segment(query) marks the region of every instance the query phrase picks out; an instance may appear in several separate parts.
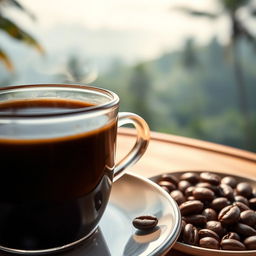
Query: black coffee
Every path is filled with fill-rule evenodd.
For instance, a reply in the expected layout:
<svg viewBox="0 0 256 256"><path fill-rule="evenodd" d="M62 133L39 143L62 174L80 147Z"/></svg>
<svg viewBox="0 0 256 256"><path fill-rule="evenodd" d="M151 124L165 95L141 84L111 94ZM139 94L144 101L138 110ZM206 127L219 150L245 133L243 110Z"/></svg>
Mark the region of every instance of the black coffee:
<svg viewBox="0 0 256 256"><path fill-rule="evenodd" d="M22 249L44 249L63 245L79 239L89 232L99 220L105 208L110 192L110 183L112 179L112 171L114 164L114 154L116 134L116 122L111 122L91 132L87 132L65 136L34 139L27 138L13 139L3 136L0 128L0 159L1 165L0 178L1 182L0 189L0 245ZM77 109L93 106L85 102L60 99L34 99L23 101L15 101L7 103L0 103L0 112L25 114L57 112Z"/></svg>

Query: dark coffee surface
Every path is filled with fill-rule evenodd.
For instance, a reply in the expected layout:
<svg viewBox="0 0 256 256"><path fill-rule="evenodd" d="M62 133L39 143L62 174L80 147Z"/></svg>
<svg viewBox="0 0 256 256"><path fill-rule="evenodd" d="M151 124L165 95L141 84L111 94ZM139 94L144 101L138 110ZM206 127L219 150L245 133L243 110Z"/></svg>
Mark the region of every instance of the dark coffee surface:
<svg viewBox="0 0 256 256"><path fill-rule="evenodd" d="M46 236L51 237L51 242L47 245L40 245L40 249L61 245L73 239L64 235L70 230L70 236L76 239L90 230L99 220L108 199L110 188L109 183L112 178L112 171L114 164L114 154L116 131L116 121L91 132L87 132L74 135L42 139L13 139L0 136L0 157L1 165L0 178L1 182L0 191L0 245L9 246L26 249L30 248L30 243L32 249L38 249L36 240L41 241L47 241ZM43 113L56 112L92 106L86 103L68 100L49 100L36 99L27 101L14 101L7 104L0 103L0 112L27 113ZM21 238L25 233L28 239L22 246Z"/></svg>

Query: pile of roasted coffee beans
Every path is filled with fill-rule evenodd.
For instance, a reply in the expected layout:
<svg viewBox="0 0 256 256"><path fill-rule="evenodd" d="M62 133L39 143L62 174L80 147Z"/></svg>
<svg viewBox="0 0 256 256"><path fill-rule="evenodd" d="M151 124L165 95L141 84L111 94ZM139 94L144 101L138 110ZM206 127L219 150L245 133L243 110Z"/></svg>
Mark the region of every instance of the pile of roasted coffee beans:
<svg viewBox="0 0 256 256"><path fill-rule="evenodd" d="M179 241L188 244L211 249L230 250L256 250L256 192L248 182L239 182L232 176L221 177L217 174L210 172L185 172L178 176L167 173L163 175L155 182L160 186L167 191L179 206L182 217L182 228Z"/></svg>

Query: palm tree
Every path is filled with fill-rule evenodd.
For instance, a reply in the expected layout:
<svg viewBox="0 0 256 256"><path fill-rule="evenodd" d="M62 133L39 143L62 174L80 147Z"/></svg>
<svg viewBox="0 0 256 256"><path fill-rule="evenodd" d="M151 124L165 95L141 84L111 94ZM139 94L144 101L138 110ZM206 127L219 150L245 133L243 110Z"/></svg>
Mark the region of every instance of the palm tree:
<svg viewBox="0 0 256 256"><path fill-rule="evenodd" d="M26 32L22 29L16 24L4 15L4 11L6 7L13 7L27 14L30 18L34 20L36 18L16 0L0 0L0 29L7 33L9 36L17 40L18 41L25 43L33 47L41 53L45 52L41 46L30 34ZM0 61L1 61L5 64L6 68L10 71L14 69L12 62L8 56L5 52L0 45Z"/></svg>
<svg viewBox="0 0 256 256"><path fill-rule="evenodd" d="M246 39L255 46L256 44L256 39L245 22L244 23L239 14L242 8L247 9L249 14L253 19L256 15L256 9L253 5L253 0L218 0L222 9L219 13L215 13L204 11L200 11L186 7L175 7L175 9L186 13L190 15L200 17L204 17L209 19L214 20L223 15L225 15L229 19L231 27L230 34L230 42L229 44L232 55L234 75L238 94L238 99L240 112L244 119L245 145L248 149L250 146L251 133L250 126L250 115L249 111L247 94L246 89L243 71L241 61L241 54L239 46L239 42L242 39Z"/></svg>

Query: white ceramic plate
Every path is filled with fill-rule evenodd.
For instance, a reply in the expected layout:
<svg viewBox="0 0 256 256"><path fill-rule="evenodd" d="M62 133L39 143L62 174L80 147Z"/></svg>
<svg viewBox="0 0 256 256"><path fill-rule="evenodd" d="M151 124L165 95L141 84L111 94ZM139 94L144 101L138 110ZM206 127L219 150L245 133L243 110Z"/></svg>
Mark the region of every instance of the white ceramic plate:
<svg viewBox="0 0 256 256"><path fill-rule="evenodd" d="M99 225L99 229L88 239L69 250L59 253L58 256L134 256L153 256L162 255L172 247L179 235L181 218L177 204L170 196L157 185L150 180L131 174L126 174L114 183L111 194L110 201ZM132 222L133 218L144 214L152 214L158 217L158 225L152 232L148 233L140 232L132 226Z"/></svg>
<svg viewBox="0 0 256 256"><path fill-rule="evenodd" d="M178 242L177 241L173 247L173 248L177 250L191 255L200 256L232 256L230 255L237 256L256 256L256 250L238 251L218 250L202 248L197 246L188 245L184 243ZM174 176L178 177L185 172L198 172L207 171L218 174L218 175L222 177L230 175L236 178L238 182L247 182L251 184L254 189L256 189L256 179L234 175L232 173L228 172L224 173L225 172L215 172L211 170L185 170L187 171L182 170L184 171L174 172L169 172ZM159 175L157 176L151 177L151 181L156 181L161 176Z"/></svg>

